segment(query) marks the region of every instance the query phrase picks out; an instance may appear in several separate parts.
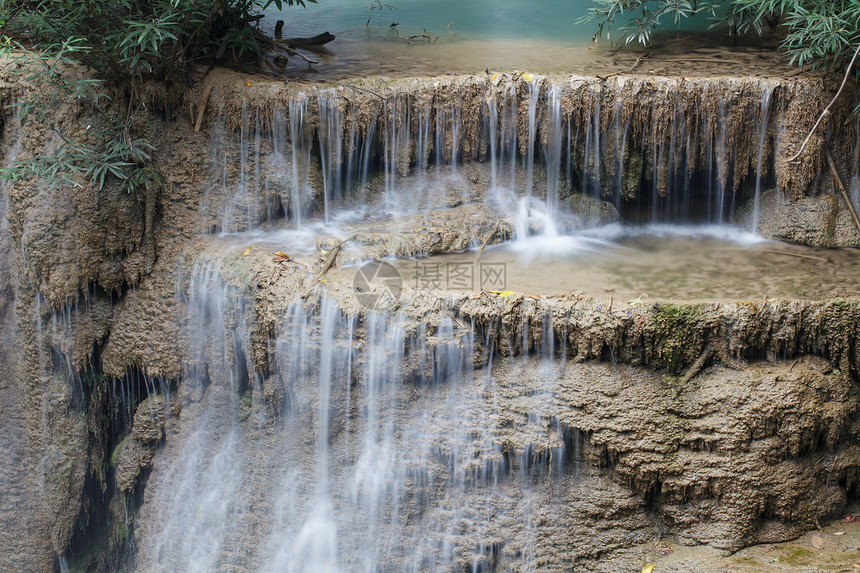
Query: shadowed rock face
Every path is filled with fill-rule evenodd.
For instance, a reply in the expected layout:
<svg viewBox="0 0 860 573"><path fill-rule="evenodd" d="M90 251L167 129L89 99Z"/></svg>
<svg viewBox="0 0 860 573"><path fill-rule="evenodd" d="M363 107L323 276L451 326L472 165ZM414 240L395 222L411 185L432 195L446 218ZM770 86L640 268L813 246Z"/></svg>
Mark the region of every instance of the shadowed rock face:
<svg viewBox="0 0 860 573"><path fill-rule="evenodd" d="M858 315L856 301L739 303L714 306L615 306L591 299L471 298L407 291L398 313L376 319L358 306L348 285L329 281L322 297L301 264L275 264L265 252L225 254L207 231L286 226L368 204L369 218L346 226L363 256L434 254L505 240L521 229L545 229L547 219L515 220L516 199L531 194L535 208L556 205L554 224L567 229L616 219L639 204L682 216L700 179L714 220L732 210L717 193L751 199L757 170L796 207L814 200L823 142L815 137L806 162L784 164L829 88L820 80L542 78L531 87L521 80L462 77L355 84L378 95L347 87L313 92L257 81L250 88L226 72L213 76L206 131L195 134L184 117L138 119L142 131L157 145L165 183L157 197L132 197L111 186L53 187L30 181L4 187L0 314L5 334L0 356L0 446L9 463L0 468L0 569L53 571L77 528L98 528L109 520L91 507L113 501L109 533L118 545L134 534L139 570L197 565L246 571L338 555L347 568L371 563L420 570L466 566L565 570L578 561L613 571L628 565L622 552L609 567L590 560L668 531L683 541L733 549L752 542L788 538L837 513L854 486ZM8 122L2 143L5 162L54 152L63 136L84 137L89 112L65 107L44 122ZM769 235L829 246L857 242L843 224L823 241L816 221L760 224ZM327 415L322 414L319 385L327 303L337 331ZM846 175L854 126L841 108L831 117L831 152ZM335 522L335 550L308 545L283 549L285 534L301 540ZM320 485L320 421L327 417L329 484ZM371 350L374 328L390 334L410 351ZM113 481L130 499L131 530L126 521ZM773 96L769 123L760 118L764 88ZM453 209L399 217L404 207ZM487 190L504 182L512 193L495 195ZM294 329L300 317L312 334L303 337ZM357 257L345 248L334 264ZM5 72L2 94L16 84ZM289 302L309 293L302 309ZM763 195L762 214L774 203ZM394 372L380 378L380 363Z"/></svg>

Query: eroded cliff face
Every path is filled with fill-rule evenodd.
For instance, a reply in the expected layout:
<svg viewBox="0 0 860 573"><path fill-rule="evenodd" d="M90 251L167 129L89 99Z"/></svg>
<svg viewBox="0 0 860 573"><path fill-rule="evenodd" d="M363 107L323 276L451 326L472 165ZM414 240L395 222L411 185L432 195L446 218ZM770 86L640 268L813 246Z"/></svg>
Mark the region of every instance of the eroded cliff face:
<svg viewBox="0 0 860 573"><path fill-rule="evenodd" d="M509 204L487 191L499 185L543 201L568 228L610 221L636 210L683 215L698 201L707 205L707 220L722 220L773 182L777 189L761 195L760 222L777 195L783 208L831 200L822 157L825 136L844 177L857 171L848 150L856 137L847 97L797 165L787 162L833 88L821 80L594 78L459 77L350 83L333 87L261 81L220 72L202 81L181 105L168 108L153 95L150 113L138 116L135 129L159 148L155 159L165 183L149 196L132 196L116 189L19 181L4 186L0 315L4 328L0 391L5 463L0 472L0 568L53 571L77 531L106 527L116 550L135 535L141 571L161 562L180 566L196 554L155 535L172 518L158 500L181 493L167 470L184 457L199 427L219 414L214 433L248 447L248 468L269 454L263 446L294 439L305 446L251 472L257 484L234 498L261 539L284 514L263 509L266 486L277 488L277 470L298 460L311 465L319 414L313 374L290 380L289 356L291 301L306 294L301 312L312 331L326 299L354 327L355 381L334 391L332 446L348 467L361 461L350 438L375 402L368 382L370 325L380 319L358 306L348 284L316 285L303 266L273 263L268 253L222 253L207 232L286 227L365 203L383 214L407 206L459 208L407 221L411 234L392 232L393 223L357 229L352 239L374 256L430 254L509 239L519 228ZM846 301L609 308L601 301L449 297L428 292L406 294L394 320L403 321L409 353L393 357L403 378L386 400L394 426L427 411L429 423L447 425L440 409L464 396L446 369L432 373L442 347L453 353L464 385L485 384L464 402L469 429L488 433L475 458L503 479L496 507L521 495L520 468L533 468L530 505L517 506L494 525L465 530L439 567L472 561L514 565L530 550L500 539L505 526L537 536L533 563L556 569L667 531L686 541L733 549L749 543L790 537L837 513L853 490L856 465L857 303ZM5 162L53 153L65 139L84 138L95 117L83 107L67 104L38 119L8 115L1 143ZM452 472L469 472L443 450L401 463L408 468L427 462L434 479L404 486L416 499L406 531L417 536L430 498L477 505L490 481L445 499L442 485ZM207 310L220 318L217 343L195 341L195 285L206 290L215 279L229 285L228 305ZM198 558L250 569L277 565L273 551L255 548L246 564L216 551ZM790 231L811 244L857 244L857 234L844 226L834 235ZM257 536L234 529L222 534L242 547L259 546ZM6 70L1 88L8 104L24 89ZM528 365L540 359L561 365L543 376ZM522 522L533 509L558 530ZM443 530L449 516L440 510L428 523ZM546 456L554 447L564 459L557 468ZM579 534L594 526L606 532L592 539ZM376 509L397 514L384 495ZM190 124L203 107L203 131ZM207 281L194 274L208 261ZM451 449L470 443L468 430ZM444 439L445 431L416 428ZM227 516L201 515L200 524ZM424 547L432 554L441 534Z"/></svg>

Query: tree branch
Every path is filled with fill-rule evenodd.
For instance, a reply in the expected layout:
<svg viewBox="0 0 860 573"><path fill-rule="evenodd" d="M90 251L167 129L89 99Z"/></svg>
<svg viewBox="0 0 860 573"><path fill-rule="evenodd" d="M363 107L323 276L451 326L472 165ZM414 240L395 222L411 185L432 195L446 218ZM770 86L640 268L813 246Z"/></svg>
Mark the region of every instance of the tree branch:
<svg viewBox="0 0 860 573"><path fill-rule="evenodd" d="M788 159L789 162L795 162L803 152L817 128L824 118L830 113L830 109L838 98L846 85L851 72L857 59L860 54L860 43L858 46L847 68L842 82L836 94L821 114L818 119L801 145L800 149L795 155Z"/></svg>

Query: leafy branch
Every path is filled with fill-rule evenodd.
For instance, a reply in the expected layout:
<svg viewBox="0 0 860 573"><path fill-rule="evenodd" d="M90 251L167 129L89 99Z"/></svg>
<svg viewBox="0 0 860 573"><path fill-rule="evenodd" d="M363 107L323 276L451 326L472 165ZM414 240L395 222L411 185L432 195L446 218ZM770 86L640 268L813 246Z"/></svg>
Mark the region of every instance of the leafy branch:
<svg viewBox="0 0 860 573"><path fill-rule="evenodd" d="M152 163L153 144L132 132L134 113L145 103L140 97L142 81L177 86L187 85L196 60L209 57L217 61L228 50L236 57L261 53L258 24L266 7L304 6L317 0L116 0L108 3L101 0L0 0L0 56L15 61L10 67L29 88L16 104L20 122L32 117L42 123L48 111L63 103L76 103L90 108L102 128L90 130L78 141L66 140L52 154L15 162L0 173L6 181L39 178L48 183L79 186L84 179L101 189L112 180L129 193L161 185L161 177ZM86 74L69 73L81 66L89 70Z"/></svg>
<svg viewBox="0 0 860 573"><path fill-rule="evenodd" d="M763 34L767 31L785 30L782 46L792 65L831 69L844 64L851 58L853 47L860 44L860 2L836 2L828 0L597 0L597 5L581 20L598 22L594 41L605 34L612 41L613 27L620 32L620 43L636 41L644 45L651 43L652 33L670 22L677 27L686 18L702 14L711 16L712 27L725 29L732 35L747 33Z"/></svg>

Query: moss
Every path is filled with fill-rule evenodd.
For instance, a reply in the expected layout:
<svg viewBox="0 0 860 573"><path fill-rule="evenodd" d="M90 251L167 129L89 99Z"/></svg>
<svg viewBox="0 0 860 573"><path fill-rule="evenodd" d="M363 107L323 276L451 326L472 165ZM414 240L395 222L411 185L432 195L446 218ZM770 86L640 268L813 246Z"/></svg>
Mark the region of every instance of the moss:
<svg viewBox="0 0 860 573"><path fill-rule="evenodd" d="M789 548L787 554L780 560L789 565L796 566L809 564L812 559L814 553L808 549L797 547Z"/></svg>
<svg viewBox="0 0 860 573"><path fill-rule="evenodd" d="M131 436L131 434L129 434L115 447L111 455L110 461L110 465L112 468L116 468L120 456L127 442Z"/></svg>
<svg viewBox="0 0 860 573"><path fill-rule="evenodd" d="M651 322L654 327L655 341L657 349L654 366L667 368L674 372L678 372L684 367L697 359L703 346L700 324L702 320L703 308L699 305L687 305L662 303L652 308Z"/></svg>

